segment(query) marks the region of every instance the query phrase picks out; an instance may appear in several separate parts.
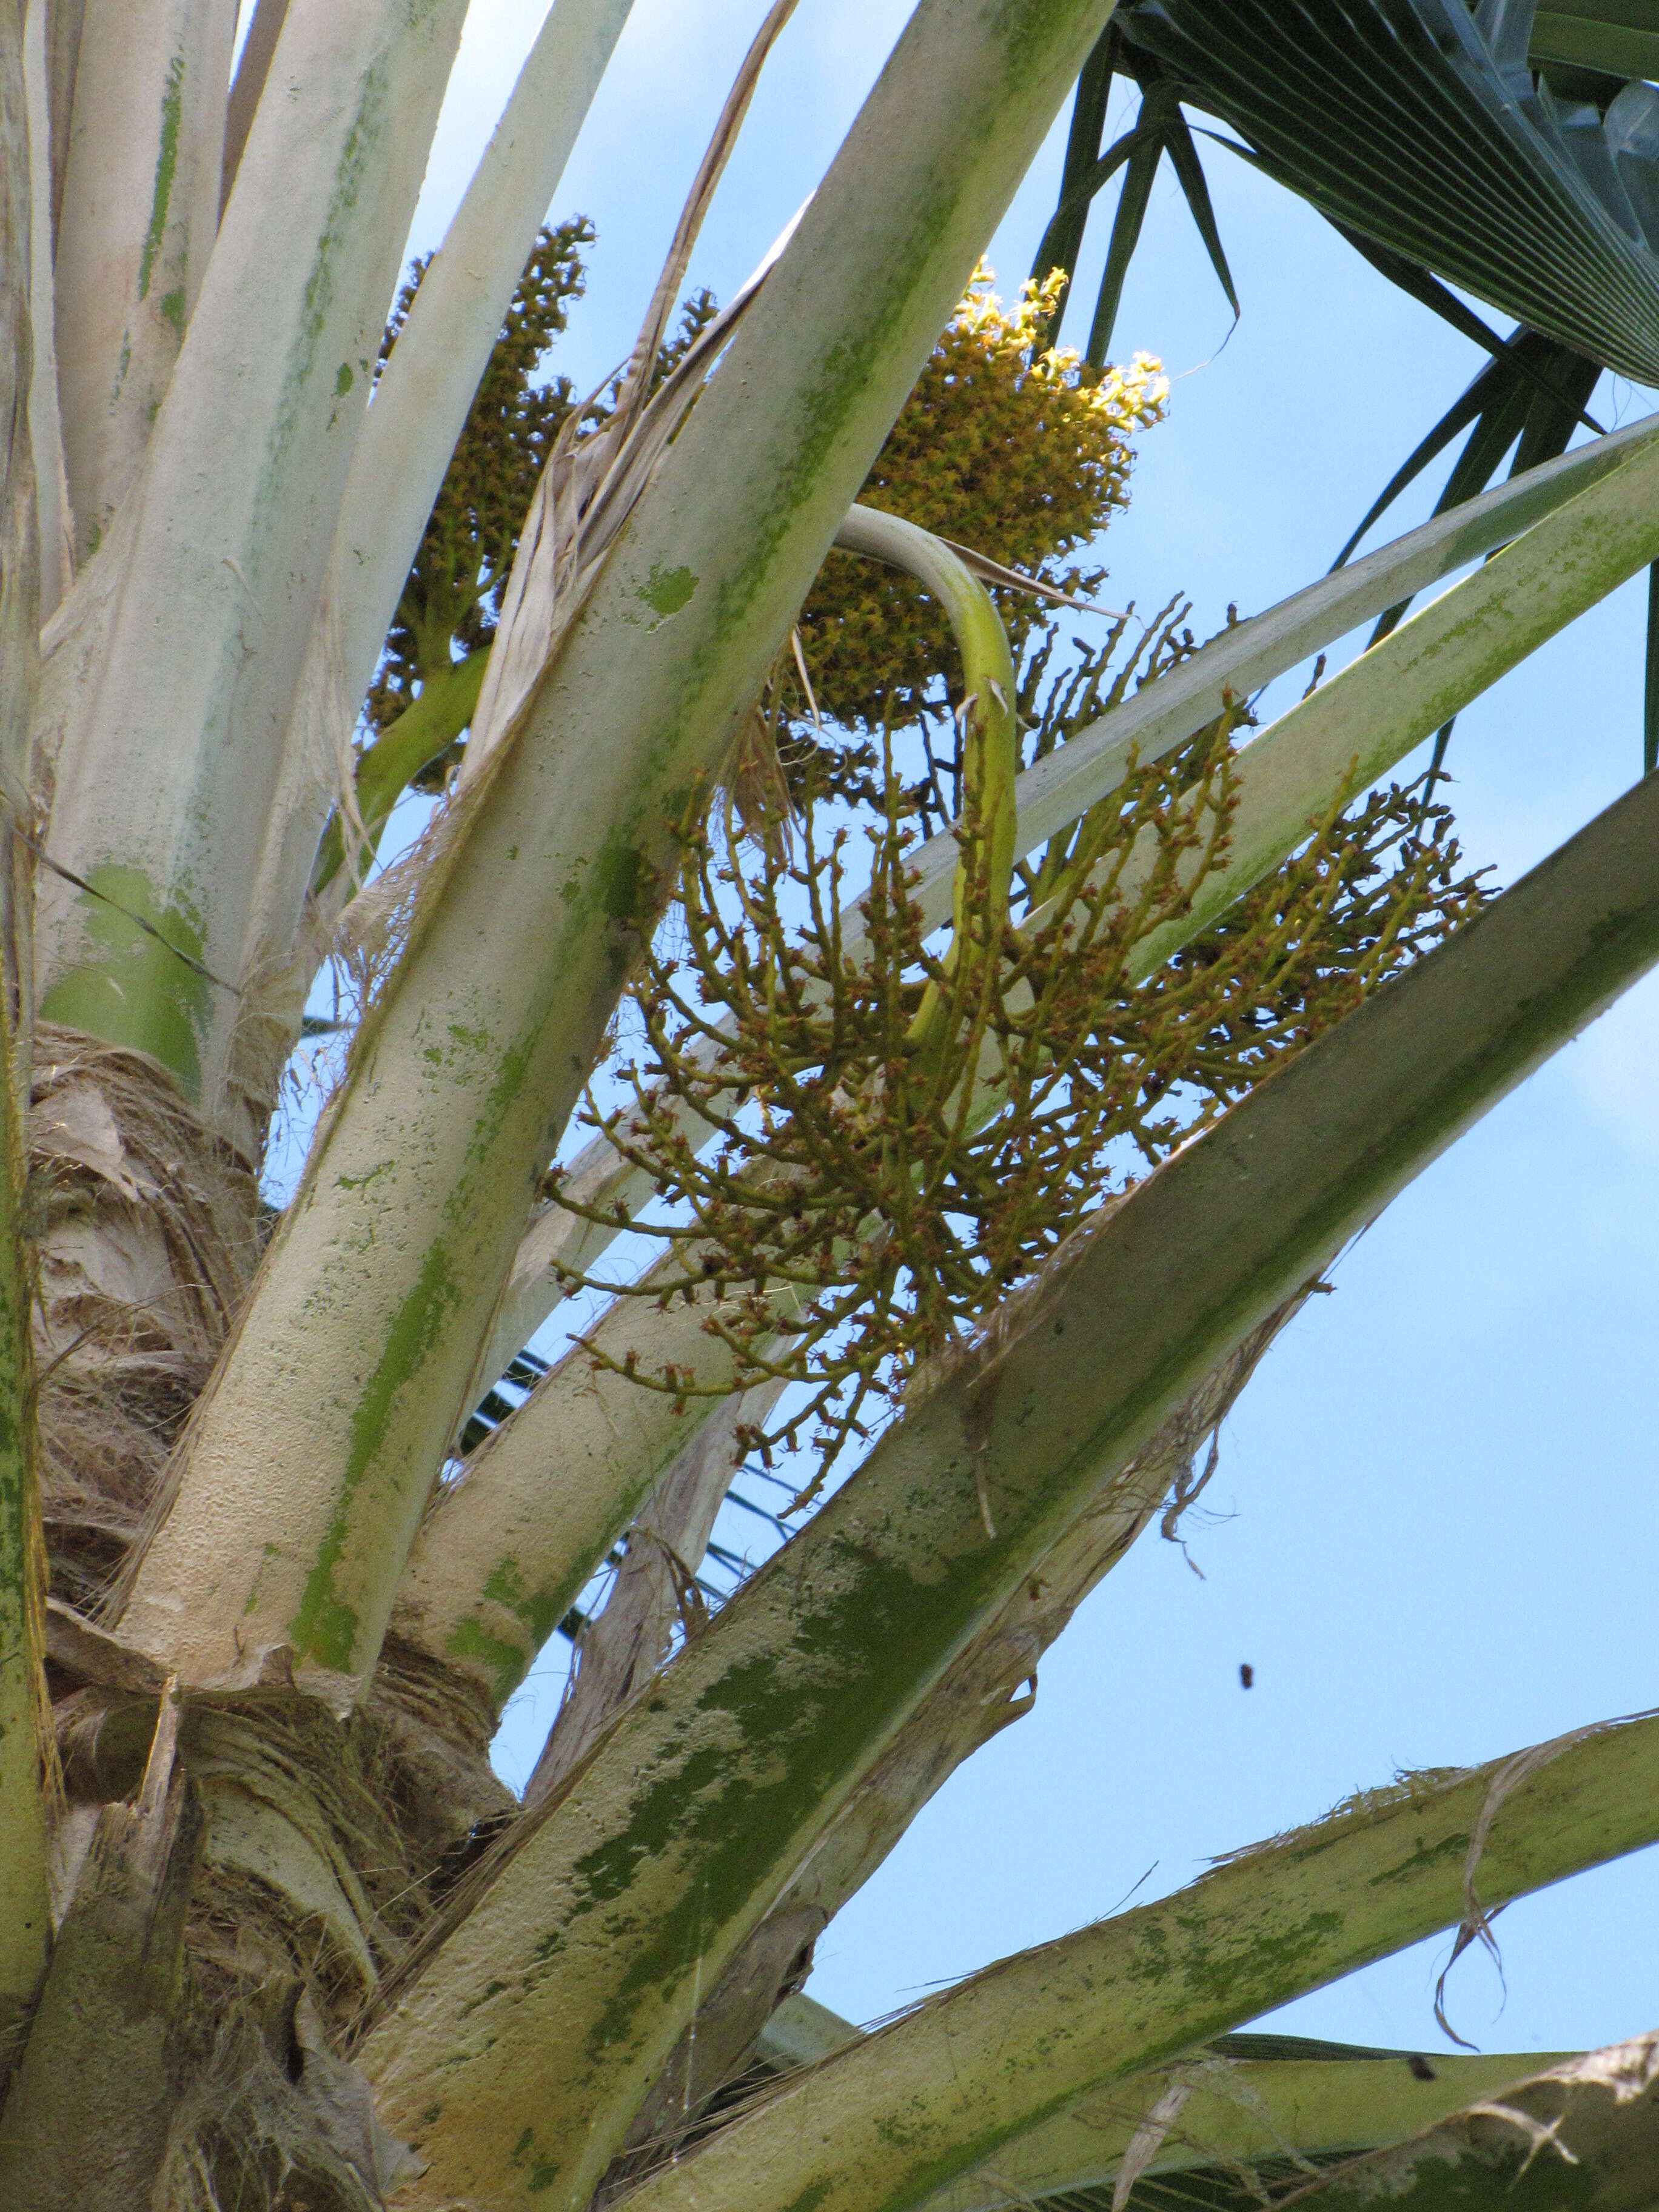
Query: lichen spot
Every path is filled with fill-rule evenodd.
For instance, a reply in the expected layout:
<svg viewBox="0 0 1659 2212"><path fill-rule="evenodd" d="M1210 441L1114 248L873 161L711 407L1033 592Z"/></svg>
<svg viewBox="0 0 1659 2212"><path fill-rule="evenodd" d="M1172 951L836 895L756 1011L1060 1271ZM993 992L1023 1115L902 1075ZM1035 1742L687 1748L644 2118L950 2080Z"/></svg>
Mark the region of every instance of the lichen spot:
<svg viewBox="0 0 1659 2212"><path fill-rule="evenodd" d="M668 569L654 564L645 584L641 587L638 595L641 601L665 621L681 611L690 601L697 587L698 579L687 567Z"/></svg>

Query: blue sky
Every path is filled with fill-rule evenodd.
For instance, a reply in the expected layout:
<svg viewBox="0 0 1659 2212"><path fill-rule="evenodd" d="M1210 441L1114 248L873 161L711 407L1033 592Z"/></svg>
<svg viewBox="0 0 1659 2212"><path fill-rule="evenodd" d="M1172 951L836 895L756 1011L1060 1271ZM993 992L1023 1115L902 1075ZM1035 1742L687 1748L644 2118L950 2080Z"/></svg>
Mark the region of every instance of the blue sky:
<svg viewBox="0 0 1659 2212"><path fill-rule="evenodd" d="M1036 1710L956 1776L820 1945L812 1994L858 2020L878 2016L934 1984L1109 1911L1144 1875L1143 1899L1194 1878L1208 1857L1309 1818L1403 1766L1464 1764L1654 1702L1655 1459L1659 990L1650 980L1437 1164L1342 1260L1334 1283L1279 1342L1224 1431L1210 1521L1187 1532L1202 1579L1153 1534L1100 1589L1043 1665ZM1190 593L1200 630L1261 608L1322 572L1385 478L1473 373L1474 349L1382 283L1315 216L1218 149L1204 155L1244 313L1236 331L1166 167L1120 313L1117 345L1159 354L1174 380L1169 422L1143 437L1131 508L1106 539L1110 604ZM761 0L641 0L553 210L597 222L589 297L576 308L556 365L592 386L625 354L712 118L762 11ZM1465 849L1509 882L1618 794L1639 770L1644 586L1630 585L1488 696L1460 721L1449 764ZM1659 1852L1516 1905L1498 1922L1508 1988L1472 1953L1450 1984L1453 2021L1486 2049L1581 2048L1653 2027ZM903 0L804 0L771 61L691 273L726 298L817 180L909 10ZM476 0L410 246L435 246L544 10L539 0ZM1276 2017L1298 2032L1432 2049L1437 1942L1352 1977ZM1054 192L1063 119L990 246L1008 291L1028 267ZM556 1703L556 1665L526 1693L501 1743L502 1771L521 1776ZM1604 422L1646 411L1652 396L1604 382L1594 404ZM1082 281L1082 325L1108 223L1097 214ZM1421 518L1432 492L1389 518L1389 534Z"/></svg>

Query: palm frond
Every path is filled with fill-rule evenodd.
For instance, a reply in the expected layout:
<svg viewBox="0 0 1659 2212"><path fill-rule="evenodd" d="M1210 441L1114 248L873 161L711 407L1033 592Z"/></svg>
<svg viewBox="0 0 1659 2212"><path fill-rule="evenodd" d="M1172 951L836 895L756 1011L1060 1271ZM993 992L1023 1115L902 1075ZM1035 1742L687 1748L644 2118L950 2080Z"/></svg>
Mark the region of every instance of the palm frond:
<svg viewBox="0 0 1659 2212"><path fill-rule="evenodd" d="M1559 341L1642 383L1659 382L1659 89L1576 74L1553 91L1548 70L1534 76L1527 41L1529 10L1484 5L1474 16L1456 0L1144 0L1121 18L1126 41L1161 64L1187 99L1221 117L1323 213Z"/></svg>

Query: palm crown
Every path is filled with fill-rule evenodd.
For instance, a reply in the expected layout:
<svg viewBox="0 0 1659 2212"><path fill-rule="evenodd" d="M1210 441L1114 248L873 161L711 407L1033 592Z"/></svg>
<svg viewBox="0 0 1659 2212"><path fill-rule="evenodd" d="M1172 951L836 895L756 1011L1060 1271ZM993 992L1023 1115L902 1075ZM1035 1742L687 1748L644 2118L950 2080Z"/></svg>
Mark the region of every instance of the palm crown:
<svg viewBox="0 0 1659 2212"><path fill-rule="evenodd" d="M1442 0L1246 7L1204 0L922 0L811 204L737 297L678 305L701 221L791 0L770 8L726 105L627 363L591 398L540 377L592 240L544 218L629 11L627 0L556 0L441 252L398 293L402 245L466 9L463 0L258 0L232 83L229 11L199 0L0 9L1 606L7 1170L0 1188L0 2023L8 2037L0 2172L17 2206L813 2207L1153 2202L1182 2174L1212 2203L1296 2197L1505 2203L1559 2181L1639 2193L1654 2124L1652 2042L1559 2062L1396 2059L1237 2033L1266 2008L1440 1928L1478 1942L1502 1900L1656 1840L1659 1721L1610 1721L1481 1768L1404 1778L861 2036L798 1998L817 1938L956 1765L1027 1708L1040 1655L1143 1529L1178 1524L1220 1419L1347 1237L1659 955L1659 781L1649 777L1501 895L1462 869L1444 805L1390 772L1504 672L1659 555L1659 447L1647 422L1567 451L1601 368L1653 376L1658 192L1644 23ZM1124 270L1165 152L1231 292L1188 110L1198 106L1462 328L1467 290L1522 323L1442 428L1472 434L1431 521L1201 644L1171 606L1133 650L1124 615L1066 641L1159 388L1152 363L1107 368ZM272 1219L257 1173L315 977L331 958L356 988L349 1046L292 1200ZM1060 201L1022 300L992 301L978 256L1066 95L1074 109ZM817 1451L767 1564L732 1594L703 1572L715 1510L782 1447ZM503 1700L559 1628L580 1638L575 1685L521 1803L487 1764ZM1081 357L1054 350L1091 196L1123 173L1105 280ZM1251 697L1364 621L1370 648L1258 732ZM550 1369L531 1340L570 1288L603 1279L619 1295ZM376 873L385 823L410 787L441 801L409 855ZM1135 130L1101 147L1116 74L1143 88ZM606 1272L635 1225L659 1249L640 1283Z"/></svg>

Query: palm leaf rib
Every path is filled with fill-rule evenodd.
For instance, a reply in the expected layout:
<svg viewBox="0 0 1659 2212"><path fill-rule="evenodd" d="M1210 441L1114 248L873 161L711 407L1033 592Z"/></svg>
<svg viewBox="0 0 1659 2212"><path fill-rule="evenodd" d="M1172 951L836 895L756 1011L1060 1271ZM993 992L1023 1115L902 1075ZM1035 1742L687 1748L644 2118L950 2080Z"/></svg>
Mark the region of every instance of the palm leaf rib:
<svg viewBox="0 0 1659 2212"><path fill-rule="evenodd" d="M940 2212L1015 2212L1044 2202L1056 2212L1151 2212L1200 2202L1211 2212L1245 2212L1283 2198L1339 2212L1384 2202L1413 2210L1436 2203L1449 2167L1456 2170L1468 2204L1555 2212L1564 2165L1588 2168L1601 2185L1652 2171L1659 2125L1659 2038L1650 2035L1595 2053L1460 2055L1376 2049L1267 2033L1221 2035L1182 2057L1113 2083L998 2148L994 2156L932 2199ZM748 2084L751 2106L799 2071L861 2041L858 2029L799 1996L782 2003L757 2054L765 2078Z"/></svg>
<svg viewBox="0 0 1659 2212"><path fill-rule="evenodd" d="M73 885L43 875L36 903L42 1013L152 1054L210 1116L218 1108L240 1006L236 991L207 985L170 945L234 985L241 973L262 843L280 782L280 745L301 672L388 299L465 9L459 0L412 12L398 0L356 9L296 9L283 36L284 63L324 118L303 161L295 160L282 103L262 102L193 315L143 453L141 496L127 499L70 597L43 672L39 747L59 763L52 814L55 857L142 915L149 929L100 935ZM154 771L133 780L127 767L142 751ZM289 327L308 329L307 343L290 348Z"/></svg>
<svg viewBox="0 0 1659 2212"><path fill-rule="evenodd" d="M977 2174L937 2199L941 2212L994 2212L1045 2201L1053 2212L1168 2212L1200 2203L1206 2212L1255 2212L1265 2201L1323 2212L1438 2212L1450 2200L1468 2212L1558 2212L1565 2202L1640 2204L1659 2157L1659 2037L1650 2033L1601 2051L1551 2059L1531 2054L1468 2059L1305 2045L1288 2037L1228 2036L1176 2064L1085 2100L1074 2119L1039 2127ZM1122 2161L1102 2173L1102 2154L1118 2142L1127 2145Z"/></svg>
<svg viewBox="0 0 1659 2212"><path fill-rule="evenodd" d="M1133 2212L1190 2201L1198 2190L1207 2212L1246 2212L1264 2189L1310 2185L1319 2172L1346 2166L1358 2155L1408 2142L1478 2100L1503 2095L1542 2062L1534 2055L1451 2056L1372 2049L1274 2034L1223 2035L1190 2055L1084 2098L1070 2112L1031 2129L939 2199L941 2212L996 2212L1027 2201L1060 2198L1050 2212L1108 2212L1133 2159L1146 2185L1126 2199Z"/></svg>
<svg viewBox="0 0 1659 2212"><path fill-rule="evenodd" d="M442 245L427 270L383 372L353 458L336 535L333 583L343 624L341 689L354 703L366 694L409 568L526 258L629 13L633 0L559 0L550 10Z"/></svg>

